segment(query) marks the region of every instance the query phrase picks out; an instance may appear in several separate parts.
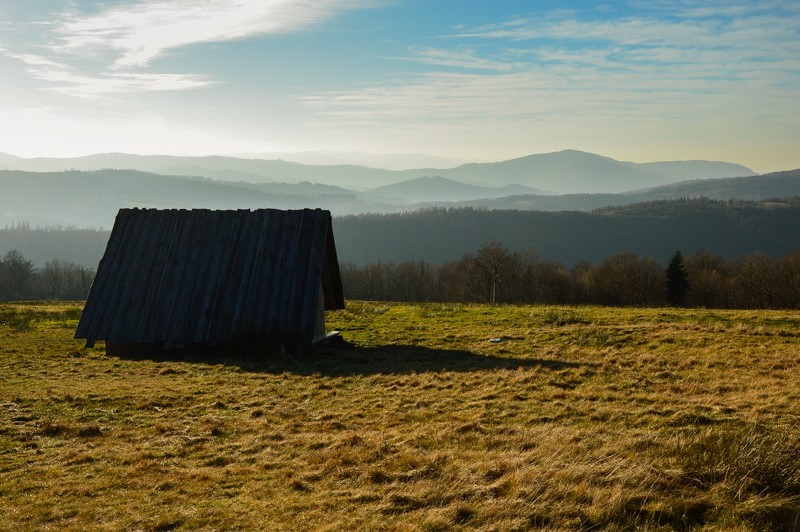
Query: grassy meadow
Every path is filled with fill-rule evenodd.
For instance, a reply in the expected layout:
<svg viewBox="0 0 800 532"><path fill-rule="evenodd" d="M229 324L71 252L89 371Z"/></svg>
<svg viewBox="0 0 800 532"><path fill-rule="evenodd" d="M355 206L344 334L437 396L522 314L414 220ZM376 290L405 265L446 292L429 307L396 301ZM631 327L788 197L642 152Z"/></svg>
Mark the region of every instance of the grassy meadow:
<svg viewBox="0 0 800 532"><path fill-rule="evenodd" d="M277 354L261 361L206 359L117 358L72 339L82 304L0 304L0 530L90 529L95 530L311 529L390 530L632 530L789 530L800 528L800 312L426 304L348 302L346 310L328 313L329 327L339 329L351 345L304 355Z"/></svg>

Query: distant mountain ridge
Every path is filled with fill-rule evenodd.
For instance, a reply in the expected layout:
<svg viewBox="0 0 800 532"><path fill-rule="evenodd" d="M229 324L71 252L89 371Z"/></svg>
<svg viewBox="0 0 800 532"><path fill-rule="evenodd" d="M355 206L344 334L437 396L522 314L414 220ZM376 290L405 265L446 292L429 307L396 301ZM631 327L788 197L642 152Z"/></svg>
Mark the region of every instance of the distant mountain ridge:
<svg viewBox="0 0 800 532"><path fill-rule="evenodd" d="M702 197L714 200L729 200L760 201L771 198L788 198L800 196L800 169L785 171L747 177L707 179L683 181L646 189L614 194L574 194L552 195L525 194L450 203L429 202L418 204L419 208L442 206L457 207L469 207L496 210L586 211L608 206L620 206L644 202Z"/></svg>
<svg viewBox="0 0 800 532"><path fill-rule="evenodd" d="M438 176L420 177L394 184L374 188L361 194L365 196L379 198L399 199L415 203L427 201L462 201L472 199L487 199L504 197L519 194L545 194L545 191L521 185L513 184L497 187L491 187L469 184Z"/></svg>
<svg viewBox="0 0 800 532"><path fill-rule="evenodd" d="M310 181L335 185L341 182L348 184L368 183L373 179L383 180L392 175L392 171L345 165L323 166L312 166L280 160L270 160L248 159L220 156L191 157L164 155L135 155L116 153L108 153L72 158L38 158L26 159L16 158L11 160L0 158L0 163L7 169L41 172L56 172L64 170L79 170L88 171L113 169L126 170L137 170L165 175L206 177L214 179L245 180L253 183Z"/></svg>
<svg viewBox="0 0 800 532"><path fill-rule="evenodd" d="M758 250L777 255L800 246L797 229L800 210L800 169L759 175L737 164L703 161L632 163L572 150L491 163L470 164L448 169L386 170L349 165L311 166L293 162L214 157L136 156L114 153L73 159L27 159L0 153L0 251L17 247L39 260L63 258L93 267L108 232L79 228L110 228L120 207L238 209L271 208L322 208L332 211L340 260L360 263L382 260L452 260L492 239L514 249L536 249L543 257L568 263L582 259L601 260L618 251L658 255L704 249L730 257ZM35 226L56 226L78 228L49 233L29 242L33 233L13 229L23 221ZM49 254L62 243L60 255Z"/></svg>
<svg viewBox="0 0 800 532"><path fill-rule="evenodd" d="M418 178L365 191L309 182L287 183L252 183L244 181L231 182L207 178L171 176L133 170L118 170L39 172L0 170L0 226L23 222L44 226L66 226L110 228L118 209L131 207L232 209L273 208L289 209L324 208L338 216L351 214L400 212L432 207L470 207L493 210L585 211L607 206L618 206L650 201L697 197L758 201L764 199L800 196L800 170L738 178L726 178L688 181L619 194L575 194L559 195L531 194L532 188L516 185L485 187L463 183L439 176Z"/></svg>
<svg viewBox="0 0 800 532"><path fill-rule="evenodd" d="M460 159L454 159L427 155L419 153L415 154L380 154L361 152L350 152L338 153L306 151L302 152L271 152L232 154L231 156L244 158L273 160L278 159L300 163L306 165L352 165L393 170L405 170L417 168L453 168L471 161Z"/></svg>
<svg viewBox="0 0 800 532"><path fill-rule="evenodd" d="M275 182L295 183L305 181L364 190L424 177L438 176L466 184L493 188L509 185L517 185L559 193L617 193L657 186L688 179L751 176L756 174L750 169L734 163L707 161L684 161L645 163L621 162L607 157L575 150L532 155L495 163L471 163L448 169L432 169L390 170L354 165L308 165L280 160L248 159L222 156L188 157L161 155L145 156L113 153L61 159L39 158L28 159L0 154L0 169L46 172L66 170L132 169L168 175L188 175L217 179L240 180L256 183Z"/></svg>
<svg viewBox="0 0 800 532"><path fill-rule="evenodd" d="M732 163L708 161L682 161L647 163L620 162L608 157L575 150L566 150L558 152L528 156L501 162L470 164L439 172L442 176L472 183L483 182L486 175L491 175L495 185L500 185L516 183L561 193L616 193L656 186L687 179L731 177L739 177L756 175L751 169Z"/></svg>

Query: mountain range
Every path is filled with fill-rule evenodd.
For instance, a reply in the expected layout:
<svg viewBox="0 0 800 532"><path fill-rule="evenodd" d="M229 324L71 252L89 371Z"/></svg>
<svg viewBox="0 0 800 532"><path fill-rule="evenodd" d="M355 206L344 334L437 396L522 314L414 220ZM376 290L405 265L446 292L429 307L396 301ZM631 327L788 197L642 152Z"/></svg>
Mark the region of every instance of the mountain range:
<svg viewBox="0 0 800 532"><path fill-rule="evenodd" d="M128 207L236 209L269 208L324 208L338 216L371 213L407 212L431 207L469 207L494 210L588 211L597 208L680 198L735 199L753 201L800 196L800 170L757 175L743 166L723 162L689 161L650 163L629 163L583 152L568 150L493 163L472 163L448 169L388 170L346 165L305 165L295 162L218 157L141 156L121 154L107 154L67 159L26 159L0 153L0 226L27 221L34 225L110 228L118 209Z"/></svg>
<svg viewBox="0 0 800 532"><path fill-rule="evenodd" d="M307 182L331 185L362 191L425 177L443 177L463 184L494 188L509 185L518 185L556 194L583 193L617 193L663 185L689 179L751 176L756 174L750 169L734 163L707 161L682 161L647 163L620 162L608 157L574 150L534 155L493 163L470 163L451 168L427 168L400 170L390 170L357 165L308 165L282 160L251 159L219 156L191 157L156 155L148 156L112 153L72 158L23 158L0 153L0 169L46 172L77 170L132 169L160 174L199 177L229 181L241 181L254 184L276 182L290 183Z"/></svg>
<svg viewBox="0 0 800 532"><path fill-rule="evenodd" d="M360 264L378 261L426 260L436 262L453 260L493 239L513 250L535 250L543 258L570 264L579 260L598 261L623 250L667 260L677 248L687 252L703 249L731 258L758 250L776 256L800 247L796 229L800 210L800 169L761 175L737 164L703 161L631 163L583 152L568 150L492 163L472 163L449 168L390 170L357 165L310 165L297 162L214 156L208 157L146 156L107 154L67 159L26 159L0 153L0 253L17 248L40 264L56 257L94 268L98 261L118 209L132 207L234 209L273 208L324 208L336 215L334 223L340 260Z"/></svg>
<svg viewBox="0 0 800 532"><path fill-rule="evenodd" d="M227 209L278 208L286 209L323 208L338 216L355 214L404 212L434 207L469 207L493 210L585 211L608 206L620 206L649 201L702 197L719 200L735 199L752 201L800 196L800 170L746 177L691 180L618 194L542 194L520 184L501 187L484 187L466 184L442 177L419 178L362 191L315 183L263 183L237 182L163 175L133 170L117 170L38 172L0 170L0 226L27 221L35 226L64 226L110 228L118 209L131 207L150 208L194 208Z"/></svg>

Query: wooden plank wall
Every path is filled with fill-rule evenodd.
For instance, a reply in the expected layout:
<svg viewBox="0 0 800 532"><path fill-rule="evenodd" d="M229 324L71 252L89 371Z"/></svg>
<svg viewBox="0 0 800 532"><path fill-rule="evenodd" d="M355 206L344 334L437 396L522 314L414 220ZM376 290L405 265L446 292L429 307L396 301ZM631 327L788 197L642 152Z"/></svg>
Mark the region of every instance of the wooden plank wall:
<svg viewBox="0 0 800 532"><path fill-rule="evenodd" d="M319 286L323 283L326 308L344 308L330 212L317 209L286 211L270 209L229 211L189 210L122 209L118 214L103 258L101 262L74 337L87 339L87 346L100 339L116 343L161 343L168 349L194 344L218 345L233 342L244 335L273 335L311 340L319 301Z"/></svg>

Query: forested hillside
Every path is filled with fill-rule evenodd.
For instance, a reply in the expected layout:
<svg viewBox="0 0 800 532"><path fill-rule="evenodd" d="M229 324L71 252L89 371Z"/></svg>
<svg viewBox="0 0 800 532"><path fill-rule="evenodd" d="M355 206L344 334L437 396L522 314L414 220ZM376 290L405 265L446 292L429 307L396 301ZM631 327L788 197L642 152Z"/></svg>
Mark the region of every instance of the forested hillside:
<svg viewBox="0 0 800 532"><path fill-rule="evenodd" d="M703 249L728 260L759 251L771 257L781 257L800 247L800 198L759 202L717 201L698 199L646 203L587 212L490 211L469 208L453 209L439 208L400 214L371 214L333 218L338 255L341 261L360 265L377 262L400 262L408 260L423 260L434 263L456 260L487 242L495 241L512 251L534 251L542 258L569 266L579 261L600 262L617 253L628 252L666 262L674 251L679 249L689 254ZM37 229L23 223L0 229L0 254L15 248L39 266L52 259L65 260L94 269L104 250L109 232L80 229Z"/></svg>
<svg viewBox="0 0 800 532"><path fill-rule="evenodd" d="M568 265L583 260L598 262L620 252L652 257L665 262L676 249L690 253L704 249L728 259L759 251L778 258L800 246L800 199L761 203L717 201L701 199L649 203L590 212L485 211L472 209L437 209L401 214L345 216L334 220L339 257L357 264L415 259L442 262L459 259L466 251L474 250L487 241L495 241L513 251L535 250L541 257Z"/></svg>
<svg viewBox="0 0 800 532"><path fill-rule="evenodd" d="M0 228L0 256L12 250L17 250L35 265L40 267L50 260L57 260L69 262L87 268L95 269L104 251L110 232L106 230L82 229L71 227L33 227L26 222Z"/></svg>

